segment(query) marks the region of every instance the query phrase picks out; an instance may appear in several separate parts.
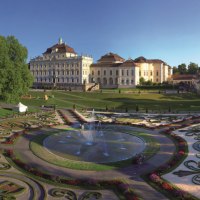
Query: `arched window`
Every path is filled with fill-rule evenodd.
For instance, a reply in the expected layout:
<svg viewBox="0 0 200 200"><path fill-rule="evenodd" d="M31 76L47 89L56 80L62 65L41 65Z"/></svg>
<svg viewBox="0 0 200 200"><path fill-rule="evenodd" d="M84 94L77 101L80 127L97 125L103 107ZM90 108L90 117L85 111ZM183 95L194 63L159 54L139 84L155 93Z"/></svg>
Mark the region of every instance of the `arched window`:
<svg viewBox="0 0 200 200"><path fill-rule="evenodd" d="M107 79L105 78L103 78L103 85L107 85Z"/></svg>
<svg viewBox="0 0 200 200"><path fill-rule="evenodd" d="M109 84L112 85L113 85L113 78L109 78Z"/></svg>
<svg viewBox="0 0 200 200"><path fill-rule="evenodd" d="M118 84L118 78L115 78L115 84Z"/></svg>

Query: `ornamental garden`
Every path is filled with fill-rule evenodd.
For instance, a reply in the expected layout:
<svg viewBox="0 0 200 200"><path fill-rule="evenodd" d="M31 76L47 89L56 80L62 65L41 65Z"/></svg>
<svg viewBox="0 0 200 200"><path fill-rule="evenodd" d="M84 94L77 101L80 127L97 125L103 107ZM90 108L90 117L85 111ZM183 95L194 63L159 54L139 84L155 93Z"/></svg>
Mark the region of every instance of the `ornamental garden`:
<svg viewBox="0 0 200 200"><path fill-rule="evenodd" d="M18 113L11 110L12 105L2 103L0 110L0 150L1 154L0 161L0 195L2 199L69 199L73 200L106 199L114 200L161 199L180 199L195 200L200 199L200 121L198 96L194 94L172 94L161 91L140 91L134 90L128 91L124 90L119 92L115 90L111 91L104 91L84 93L69 91L31 91L29 95L21 98L21 102L29 107L29 111L25 113Z"/></svg>

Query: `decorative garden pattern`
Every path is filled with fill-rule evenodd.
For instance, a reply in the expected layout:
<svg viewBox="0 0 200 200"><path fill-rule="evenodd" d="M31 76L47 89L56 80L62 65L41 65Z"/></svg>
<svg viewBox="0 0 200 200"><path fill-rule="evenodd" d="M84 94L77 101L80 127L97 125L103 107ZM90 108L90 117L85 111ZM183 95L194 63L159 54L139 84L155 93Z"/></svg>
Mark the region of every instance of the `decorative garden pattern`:
<svg viewBox="0 0 200 200"><path fill-rule="evenodd" d="M200 160L198 161L192 160L188 160L184 162L184 166L188 168L188 169L192 171L182 170L180 170L173 173L174 174L180 177L191 175L195 174L194 175L192 179L192 182L195 184L200 185ZM189 137L194 137L194 140L199 140L192 145L192 146L196 151L200 152L200 126L198 125L199 126L195 126L187 130L184 131L186 131L185 135ZM198 158L200 158L200 153L197 153L196 156Z"/></svg>
<svg viewBox="0 0 200 200"><path fill-rule="evenodd" d="M184 162L184 165L189 169L193 171L180 170L176 172L172 173L179 176L180 177L186 176L196 174L198 175L196 175L192 178L192 182L195 184L200 185L200 166L199 162L193 161L194 160L191 160Z"/></svg>
<svg viewBox="0 0 200 200"><path fill-rule="evenodd" d="M75 192L72 191L67 189L53 188L53 189L49 191L49 194L54 197L56 198L60 198L63 197L70 200L81 200L98 199L102 199L102 194L100 192L96 192L90 191L84 192L79 196L76 195Z"/></svg>
<svg viewBox="0 0 200 200"><path fill-rule="evenodd" d="M187 155L187 142L172 131L181 127L188 127L183 123L184 119L173 117L153 117L146 119L149 123L157 127L154 127L147 124L132 124L132 122L125 120L104 124L98 129L84 129L79 127L55 126L51 128L47 126L54 123L54 114L46 115L42 113L34 117L35 119L21 121L17 123L8 123L9 128L20 126L26 129L25 134L17 134L17 142L14 134L9 135L10 140L3 143L5 157L10 164L0 163L0 170L4 170L9 169L13 164L16 168L12 170L20 170L24 175L27 174L32 178L31 187L26 186L33 191L31 192L36 199L52 199L86 200L93 199L106 200L107 195L112 195L112 200L116 200L120 196L125 199L131 200L146 199L138 188L133 184L132 179L140 177L144 171L139 174L134 173L136 170L141 171L137 168L137 164L143 167L153 167L147 176L148 182L156 186L157 191L151 190L156 197L160 195L162 200L162 191L167 197L185 200L194 200L198 199L188 192L173 185L171 181L166 181L162 176L174 167L181 163ZM40 151L41 149L49 147L47 143L56 140L51 135L59 136L57 145L64 146L67 144L72 144L70 148L74 147L75 152L71 155L78 157L80 154L98 147L98 154L105 157L104 162L107 158L111 158L111 151L113 147L108 145L108 141L107 137L110 137L109 133L113 131L117 134L117 139L111 142L115 142L115 148L119 152L129 152L127 145L137 142L125 138L130 135L138 134L139 137L144 137L145 145L145 150L139 156L145 157L141 162L135 161L136 156L126 160L126 169L117 163L117 171L112 162L110 171L105 168L100 174L96 168L84 172L79 170L75 172L70 172L69 168L58 168L55 163L49 162L50 158L45 151ZM173 174L178 177L189 175L194 175L192 180L194 184L199 185L200 179L200 167L197 161L190 160L184 163L188 170L184 172L180 171ZM156 155L157 152L162 152L162 145L166 144L152 138L157 134L158 137L166 138L167 144L171 146L174 150L168 149L167 153L171 154L163 159L162 164L156 163L157 168L151 165L151 156ZM200 145L199 128L195 128L187 132L188 136L194 137L196 141L192 147L199 152ZM72 123L67 111L63 109L65 112L60 111L60 114L68 125ZM79 151L75 147L78 137L83 144ZM76 118L81 122L85 122L85 118L75 112ZM91 130L92 135L94 131L97 137L87 138L91 135L89 130ZM76 166L70 161L71 168L75 169ZM49 160L41 159L41 155L48 158ZM166 120L173 124L172 126L166 123ZM48 155L56 156L50 151ZM39 156L34 150L39 150ZM73 187L76 186L83 189L77 189ZM200 155L197 152L196 158ZM182 123L177 124L177 120ZM53 142L50 147L54 147ZM32 158L33 162L28 162ZM49 184L49 188L44 184ZM169 137L163 136L163 133ZM80 165L85 163L81 161ZM74 137L75 141L71 142ZM100 138L98 142L96 138ZM59 160L61 158L56 155ZM127 173L125 178L124 173ZM1 124L4 126L8 124ZM142 180L144 184L148 185ZM174 143L176 144L176 149Z"/></svg>
<svg viewBox="0 0 200 200"><path fill-rule="evenodd" d="M7 170L11 168L11 166L7 163L3 162L0 162L0 170Z"/></svg>
<svg viewBox="0 0 200 200"><path fill-rule="evenodd" d="M17 194L22 193L24 190L24 188L12 182L8 181L4 181L0 183L0 199L7 199L7 198L11 200L11 199L15 199L14 195Z"/></svg>

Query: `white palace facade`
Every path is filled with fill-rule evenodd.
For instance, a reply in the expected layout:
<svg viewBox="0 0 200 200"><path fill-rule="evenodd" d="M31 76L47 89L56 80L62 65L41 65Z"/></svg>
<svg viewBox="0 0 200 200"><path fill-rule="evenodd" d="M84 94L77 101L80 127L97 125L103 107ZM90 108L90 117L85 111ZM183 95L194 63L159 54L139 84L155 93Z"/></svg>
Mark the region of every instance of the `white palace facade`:
<svg viewBox="0 0 200 200"><path fill-rule="evenodd" d="M56 87L62 89L72 87L80 87L84 84L88 84L89 82L90 66L93 62L93 58L90 56L82 56L84 55L79 56L74 50L74 49L63 43L61 37L58 43L49 48L44 52L42 56L39 56L33 59L31 59L29 68L32 73L34 77L34 81L33 88L51 88Z"/></svg>
<svg viewBox="0 0 200 200"><path fill-rule="evenodd" d="M63 43L61 37L58 43L47 49L42 55L30 60L29 67L31 72L34 77L34 81L33 88L47 88L72 89L82 89L86 90L102 88L133 88L140 83L140 78L143 77L145 81L151 81L157 83L161 83L168 80L172 74L172 68L163 61L158 59L147 59L143 57L136 58L135 60L131 59L126 60L118 55L113 53L109 53L101 57L97 62L98 63L93 63L93 58L90 56L79 56L74 50L74 49Z"/></svg>

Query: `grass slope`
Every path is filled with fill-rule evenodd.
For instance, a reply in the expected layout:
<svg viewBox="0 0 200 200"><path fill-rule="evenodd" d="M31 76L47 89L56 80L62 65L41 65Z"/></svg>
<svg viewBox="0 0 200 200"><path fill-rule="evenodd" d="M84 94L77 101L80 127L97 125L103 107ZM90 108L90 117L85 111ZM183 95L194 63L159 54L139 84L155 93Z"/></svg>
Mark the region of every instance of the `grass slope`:
<svg viewBox="0 0 200 200"><path fill-rule="evenodd" d="M126 93L102 92L104 93L96 92L79 92L57 91L42 92L40 91L31 91L30 94L35 98L30 100L28 99L22 99L22 103L28 105L37 106L55 104L59 107L67 107L72 108L73 105L76 104L77 108L85 108L104 109L108 106L108 109L116 109L124 111L126 107L129 110L135 110L137 104L139 107L139 109L144 111L147 107L149 111L168 111L170 106L171 111L200 111L200 104L199 97L195 94L188 93L184 94L169 94L147 93L140 93L142 94L134 93ZM50 96L49 100L45 102L44 98L44 94ZM53 94L54 98L51 98Z"/></svg>

